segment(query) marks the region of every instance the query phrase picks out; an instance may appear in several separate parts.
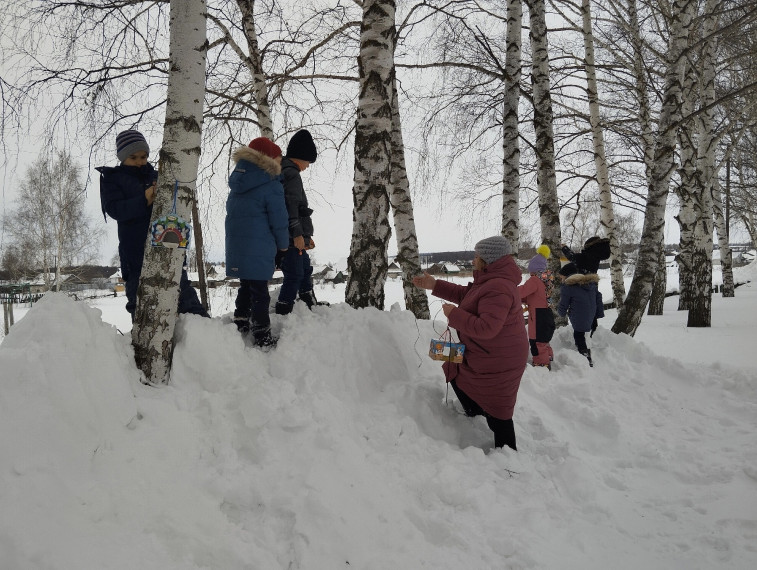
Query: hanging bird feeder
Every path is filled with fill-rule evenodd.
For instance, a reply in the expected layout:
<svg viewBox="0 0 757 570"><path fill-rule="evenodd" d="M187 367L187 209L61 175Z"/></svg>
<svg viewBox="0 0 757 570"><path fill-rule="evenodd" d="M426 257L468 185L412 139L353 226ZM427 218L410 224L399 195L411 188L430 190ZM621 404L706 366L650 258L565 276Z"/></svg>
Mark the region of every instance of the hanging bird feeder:
<svg viewBox="0 0 757 570"><path fill-rule="evenodd" d="M178 190L178 179L174 187L173 204L171 212L168 215L162 216L153 222L151 226L151 247L162 247L174 249L187 249L188 247L191 235L191 224L176 213L176 206Z"/></svg>

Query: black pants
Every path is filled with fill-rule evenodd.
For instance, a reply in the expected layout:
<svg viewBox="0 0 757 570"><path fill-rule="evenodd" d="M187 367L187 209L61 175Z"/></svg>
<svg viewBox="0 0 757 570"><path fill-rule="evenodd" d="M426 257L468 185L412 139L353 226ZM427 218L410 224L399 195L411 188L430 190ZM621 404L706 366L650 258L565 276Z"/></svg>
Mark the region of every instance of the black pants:
<svg viewBox="0 0 757 570"><path fill-rule="evenodd" d="M283 282L279 294L278 302L293 305L298 294L302 295L313 289L312 276L313 271L307 251L301 251L291 245L280 262L280 267L284 276Z"/></svg>
<svg viewBox="0 0 757 570"><path fill-rule="evenodd" d="M538 356L539 352L537 345L537 341L534 339L529 339L530 351L532 356Z"/></svg>
<svg viewBox="0 0 757 570"><path fill-rule="evenodd" d="M459 388L454 380L450 382L457 397L464 409L467 416L471 417L475 416L482 415L486 418L487 424L494 434L495 440L495 447L502 447L506 445L517 451L513 420L511 419L504 420L496 418L487 413L472 399Z"/></svg>
<svg viewBox="0 0 757 570"><path fill-rule="evenodd" d="M268 289L268 282L263 280L249 280L241 279L236 301L236 308L234 314L235 320L245 319L251 322L251 327L253 332L270 329L270 317L269 313L270 295Z"/></svg>
<svg viewBox="0 0 757 570"><path fill-rule="evenodd" d="M576 346L580 354L585 355L588 351L588 349L585 337L586 332L578 332L574 331L573 335Z"/></svg>

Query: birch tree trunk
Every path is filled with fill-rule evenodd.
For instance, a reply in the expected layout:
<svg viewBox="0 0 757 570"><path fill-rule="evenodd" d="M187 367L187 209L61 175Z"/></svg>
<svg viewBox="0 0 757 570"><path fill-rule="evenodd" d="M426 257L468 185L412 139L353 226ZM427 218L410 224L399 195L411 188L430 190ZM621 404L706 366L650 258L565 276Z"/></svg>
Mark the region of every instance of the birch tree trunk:
<svg viewBox="0 0 757 570"><path fill-rule="evenodd" d="M590 121L594 151L594 160L596 169L600 200L600 221L604 234L610 238L611 257L610 265L613 296L616 308L621 306L625 295L621 250L616 230L608 167L605 151L604 136L600 116L600 107L596 74L590 0L582 0L583 35L585 54L585 71L587 79L587 93L590 112Z"/></svg>
<svg viewBox="0 0 757 570"><path fill-rule="evenodd" d="M667 275L665 259L665 253L664 242L660 242L658 250L658 260L648 307L647 314L651 316L658 316L663 314L664 308L664 303L667 286Z"/></svg>
<svg viewBox="0 0 757 570"><path fill-rule="evenodd" d="M757 218L751 208L740 212L737 211L736 214L744 225L750 237L752 244L752 248L757 248ZM737 148L735 158L736 158L739 183L739 188L747 188L747 182L744 171L746 159L743 152Z"/></svg>
<svg viewBox="0 0 757 570"><path fill-rule="evenodd" d="M676 259L678 264L679 282L679 297L678 310L688 310L691 304L693 279L692 256L694 241L693 237L696 220L696 215L693 205L693 194L697 185L697 151L696 136L693 121L687 120L680 126L678 133L681 162L679 171L680 179L680 186L677 191L680 202L678 215L674 217L679 225L679 252ZM683 117L691 116L694 110L697 96L695 86L695 77L696 71L693 65L687 63L685 72L682 93L681 111Z"/></svg>
<svg viewBox="0 0 757 570"><path fill-rule="evenodd" d="M358 102L355 142L355 166L353 196L353 229L348 266L349 275L345 294L346 302L354 308L373 307L384 309L384 289L388 268L387 249L391 234L388 218L391 188L392 109L391 104L394 67L395 0L364 0L360 37L360 54L358 60L360 90Z"/></svg>
<svg viewBox="0 0 757 570"><path fill-rule="evenodd" d="M244 59L252 78L253 93L256 103L255 108L260 131L260 136L275 140L268 96L268 90L263 66L262 55L260 51L255 27L254 14L255 0L236 0L242 16L242 26L248 46L248 56Z"/></svg>
<svg viewBox="0 0 757 570"><path fill-rule="evenodd" d="M718 240L722 277L723 283L722 296L726 298L730 298L735 296L735 290L733 274L733 265L732 252L729 242L729 234L725 220L722 196L718 176L714 176L712 186L713 208L715 224Z"/></svg>
<svg viewBox="0 0 757 570"><path fill-rule="evenodd" d="M649 186L652 179L654 156L654 139L649 96L649 86L647 76L647 67L644 60L644 43L641 36L641 31L636 0L628 0L628 27L633 53L633 67L635 87L635 96L638 106L638 117L641 134L641 139L645 177ZM664 238L659 241L658 264L654 274L648 311L649 315L661 315L663 312L665 295L667 286L667 273L665 263ZM616 306L620 312L622 304Z"/></svg>
<svg viewBox="0 0 757 570"><path fill-rule="evenodd" d="M205 0L170 0L170 70L168 80L166 114L162 147L160 152L158 191L153 207L153 220L169 213L172 207L175 183L179 182L176 214L189 221L194 196L200 151L207 47L205 10ZM149 383L168 383L174 344L173 336L178 308L179 284L185 253L183 249L151 248L148 241L138 292L138 298L132 337L136 363Z"/></svg>
<svg viewBox="0 0 757 570"><path fill-rule="evenodd" d="M503 184L502 235L507 238L517 252L520 242L519 204L520 188L520 156L518 114L520 98L520 87L522 64L522 0L507 0L506 54L505 67L505 95L503 109Z"/></svg>
<svg viewBox="0 0 757 570"><path fill-rule="evenodd" d="M642 319L644 311L649 300L659 259L659 245L664 239L665 212L670 180L673 172L676 141L676 132L674 126L680 119L679 97L681 92L682 68L692 16L692 10L697 4L692 0L675 0L672 6L670 38L662 108L658 125L654 157L638 260L628 295L612 328L613 332L634 335Z"/></svg>
<svg viewBox="0 0 757 570"><path fill-rule="evenodd" d="M643 157L647 181L651 180L652 164L654 160L654 142L653 127L651 117L651 107L649 99L649 87L647 77L647 67L644 61L644 44L642 40L636 0L628 0L629 32L633 49L633 64L635 87L635 97L639 106L639 120L641 131Z"/></svg>
<svg viewBox="0 0 757 570"><path fill-rule="evenodd" d="M204 248L204 243L202 230L202 226L200 222L199 211L197 205L197 199L192 200L192 210L193 232L196 259L201 303L206 311L210 312L210 304L208 298L208 289L206 275Z"/></svg>
<svg viewBox="0 0 757 570"><path fill-rule="evenodd" d="M427 295L425 291L414 286L411 279L415 276L422 274L413 207L406 167L399 101L395 74L392 73L392 102L391 165L390 169L391 205L398 250L397 261L402 269L404 297L406 309L410 311L419 319L430 319L430 314Z"/></svg>
<svg viewBox="0 0 757 570"><path fill-rule="evenodd" d="M698 116L698 174L693 206L696 216L696 224L693 234L694 239L692 255L693 275L693 292L688 316L687 327L711 327L713 225L713 204L712 191L713 181L716 173L715 164L716 138L713 133L715 114L715 41L712 37L718 25L718 2L714 0L707 0L704 10L702 28L702 48L700 88L702 111Z"/></svg>
<svg viewBox="0 0 757 570"><path fill-rule="evenodd" d="M562 243L555 170L553 112L550 89L548 43L544 0L526 0L530 17L530 29L529 36L533 57L531 78L534 104L534 127L536 139L537 174L538 197L542 242L548 245L553 252L558 252ZM553 255L549 261L550 269L556 274L560 268L559 255ZM555 288L557 296L560 288ZM556 298L555 305L560 301Z"/></svg>

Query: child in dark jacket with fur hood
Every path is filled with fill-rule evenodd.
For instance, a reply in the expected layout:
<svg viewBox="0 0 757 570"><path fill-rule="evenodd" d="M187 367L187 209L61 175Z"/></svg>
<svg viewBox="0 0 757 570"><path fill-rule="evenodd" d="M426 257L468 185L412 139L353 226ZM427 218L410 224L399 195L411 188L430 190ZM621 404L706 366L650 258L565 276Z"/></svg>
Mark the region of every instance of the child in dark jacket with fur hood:
<svg viewBox="0 0 757 570"><path fill-rule="evenodd" d="M560 270L559 274L563 280L560 292L560 301L557 311L560 316L568 315L571 324L574 330L574 340L579 353L586 356L592 366L591 352L586 343L585 334L591 331L596 319L604 317L602 294L598 291L599 276L595 273L581 274L575 264L569 263Z"/></svg>
<svg viewBox="0 0 757 570"><path fill-rule="evenodd" d="M237 149L232 156L236 164L229 178L230 192L227 201L227 213L225 223L225 232L227 275L241 279L237 296L234 320L241 333L246 334L251 331L256 345L263 347L275 346L277 339L271 335L270 327L268 282L274 273L277 251L286 251L289 244L289 223L281 177L282 150L268 138L260 137L251 141L248 146Z"/></svg>

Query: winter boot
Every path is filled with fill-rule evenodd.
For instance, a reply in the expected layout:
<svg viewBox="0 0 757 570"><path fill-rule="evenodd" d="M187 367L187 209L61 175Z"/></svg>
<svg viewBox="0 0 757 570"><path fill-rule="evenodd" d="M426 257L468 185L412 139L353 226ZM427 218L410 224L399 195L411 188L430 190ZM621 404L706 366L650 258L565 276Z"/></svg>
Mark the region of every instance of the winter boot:
<svg viewBox="0 0 757 570"><path fill-rule="evenodd" d="M588 360L590 367L593 367L593 362L591 356L591 351L590 349L586 349L586 351L584 354L584 355Z"/></svg>
<svg viewBox="0 0 757 570"><path fill-rule="evenodd" d="M313 290L302 293L300 293L299 298L305 302L310 310L314 305L319 306L329 306L329 304L325 302L318 302L316 298Z"/></svg>
<svg viewBox="0 0 757 570"><path fill-rule="evenodd" d="M280 301L277 301L275 308L275 313L278 315L287 315L292 312L294 303L288 303Z"/></svg>
<svg viewBox="0 0 757 570"><path fill-rule="evenodd" d="M270 326L264 326L266 327L253 328L253 334L255 341L254 340L255 345L263 348L267 347L272 348L276 347L278 339L271 334Z"/></svg>
<svg viewBox="0 0 757 570"><path fill-rule="evenodd" d="M248 318L242 317L234 317L233 321L237 328L239 332L243 335L245 335L250 332L250 323Z"/></svg>

